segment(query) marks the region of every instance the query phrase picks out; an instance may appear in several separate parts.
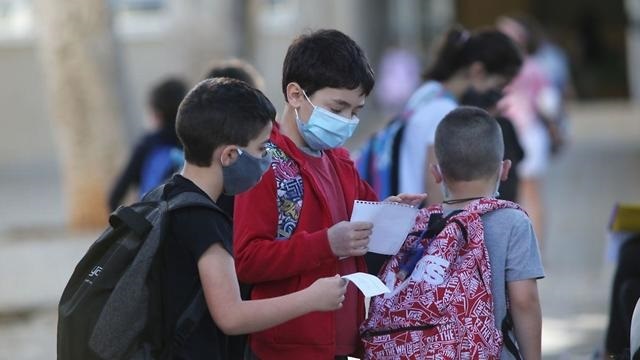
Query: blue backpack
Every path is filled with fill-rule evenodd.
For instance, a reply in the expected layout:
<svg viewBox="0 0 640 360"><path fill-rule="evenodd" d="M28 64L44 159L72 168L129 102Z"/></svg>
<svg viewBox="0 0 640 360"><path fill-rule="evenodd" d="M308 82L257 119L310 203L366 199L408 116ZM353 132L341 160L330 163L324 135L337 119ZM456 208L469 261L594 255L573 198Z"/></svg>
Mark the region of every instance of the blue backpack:
<svg viewBox="0 0 640 360"><path fill-rule="evenodd" d="M420 97L419 101L413 107L408 106L399 114L393 117L389 123L383 128L371 136L356 155L355 161L360 177L371 185L373 189L380 199L384 199L388 197L399 193L399 183L400 149L402 143L407 122L419 106L440 96L444 95L444 91L439 90L435 91L428 91Z"/></svg>
<svg viewBox="0 0 640 360"><path fill-rule="evenodd" d="M184 163L182 150L175 146L162 144L155 147L150 151L143 164L140 179L140 197L163 183L175 173L179 171Z"/></svg>
<svg viewBox="0 0 640 360"><path fill-rule="evenodd" d="M406 123L413 112L405 111L396 116L382 129L373 135L364 145L360 151L355 161L357 169L362 179L369 183L380 199L384 199L393 194L398 194L399 190L399 165L400 145L402 144Z"/></svg>

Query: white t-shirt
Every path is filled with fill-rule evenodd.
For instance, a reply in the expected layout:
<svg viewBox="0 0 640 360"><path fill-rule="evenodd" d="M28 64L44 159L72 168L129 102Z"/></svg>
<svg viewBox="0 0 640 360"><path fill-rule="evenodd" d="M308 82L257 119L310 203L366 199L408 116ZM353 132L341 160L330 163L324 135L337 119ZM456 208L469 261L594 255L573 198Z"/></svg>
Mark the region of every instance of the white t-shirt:
<svg viewBox="0 0 640 360"><path fill-rule="evenodd" d="M426 192L425 185L425 177L428 172L428 165L426 167L427 147L434 143L436 127L445 115L457 107L457 102L439 82L433 81L428 81L417 89L410 99L407 106L410 109L415 109L405 128L403 140L400 146L399 187L399 193L421 193Z"/></svg>

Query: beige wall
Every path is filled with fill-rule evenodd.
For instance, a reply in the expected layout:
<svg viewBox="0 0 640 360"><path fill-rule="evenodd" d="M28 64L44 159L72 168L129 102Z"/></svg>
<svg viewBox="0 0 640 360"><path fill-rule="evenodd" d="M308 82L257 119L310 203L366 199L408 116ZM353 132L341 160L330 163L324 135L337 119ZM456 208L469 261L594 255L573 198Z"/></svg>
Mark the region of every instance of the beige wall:
<svg viewBox="0 0 640 360"><path fill-rule="evenodd" d="M124 79L120 95L124 98L125 119L113 119L125 122L127 140L129 144L142 133L145 114L145 105L147 93L152 86L166 76L181 76L192 85L204 74L207 64L217 58L228 57L238 45L232 29L232 0L210 0L195 2L186 2L182 0L169 0L167 9L156 14L121 14L116 18L115 25L119 45ZM55 145L41 79L42 71L34 39L8 40L0 38L0 107L3 111L0 123L0 171L8 171L16 167L31 167L56 161Z"/></svg>
<svg viewBox="0 0 640 360"><path fill-rule="evenodd" d="M238 8L231 5L231 0L209 0L197 2L186 2L182 0L171 0L163 19L150 21L157 30L131 34L118 33L125 81L122 95L128 99L125 106L129 120L125 122L127 141L131 142L141 133L146 93L155 82L168 75L184 75L193 85L202 75L211 59L235 56L240 48L263 75L266 83L266 94L280 110L283 102L280 86L282 64L286 50L292 39L303 31L324 28L337 28L350 36L364 48L374 66L382 50L386 20L386 7L388 0L326 0L322 1L286 0L273 3L259 0L243 0L247 7L246 27L243 34L238 34L238 26L233 15ZM20 163L35 164L55 161L55 147L42 90L41 71L33 40L25 40L18 43L0 42L0 106L3 110L0 135L0 172ZM137 22L136 18L124 17L116 21L116 28L121 29ZM374 111L372 98L363 115L370 119L368 112Z"/></svg>
<svg viewBox="0 0 640 360"><path fill-rule="evenodd" d="M278 7L273 7L266 2L258 0L251 0L249 4L251 45L250 57L260 72L264 75L266 84L266 94L279 109L284 100L281 89L281 75L282 65L288 46L297 35L305 31L326 28L335 28L344 32L350 36L364 48L371 60L375 60L378 51L375 33L370 30L378 28L376 20L370 13L381 5L383 1L361 0L334 0L314 1L292 0L282 1Z"/></svg>
<svg viewBox="0 0 640 360"><path fill-rule="evenodd" d="M43 88L41 72L36 59L34 49L30 42L22 41L13 41L0 44L0 108L2 112L0 120L0 165L7 165L35 159L55 159L52 153L53 145L49 123L43 120L46 114L43 99Z"/></svg>
<svg viewBox="0 0 640 360"><path fill-rule="evenodd" d="M34 41L26 40L18 42L0 42L0 107L3 111L0 123L0 171L6 171L16 166L56 162L56 157L53 133L48 116L42 81L42 71ZM125 74L125 88L122 94L127 100L131 120L126 124L128 141L137 136L142 130L146 93L153 84L165 76L186 74L179 53L173 50L162 34L123 41L121 48Z"/></svg>

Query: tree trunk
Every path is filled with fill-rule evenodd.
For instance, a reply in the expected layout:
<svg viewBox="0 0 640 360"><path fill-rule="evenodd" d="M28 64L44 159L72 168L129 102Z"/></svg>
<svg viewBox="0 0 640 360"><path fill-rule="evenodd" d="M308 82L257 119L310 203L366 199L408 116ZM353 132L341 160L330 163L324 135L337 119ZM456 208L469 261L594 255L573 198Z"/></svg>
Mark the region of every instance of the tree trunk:
<svg viewBox="0 0 640 360"><path fill-rule="evenodd" d="M46 88L61 162L64 189L69 225L74 229L102 226L106 223L107 217L106 195L114 175L118 171L116 165L123 148L121 106L117 93L119 72L110 10L106 0L38 0L37 17L40 27L39 46L46 79Z"/></svg>

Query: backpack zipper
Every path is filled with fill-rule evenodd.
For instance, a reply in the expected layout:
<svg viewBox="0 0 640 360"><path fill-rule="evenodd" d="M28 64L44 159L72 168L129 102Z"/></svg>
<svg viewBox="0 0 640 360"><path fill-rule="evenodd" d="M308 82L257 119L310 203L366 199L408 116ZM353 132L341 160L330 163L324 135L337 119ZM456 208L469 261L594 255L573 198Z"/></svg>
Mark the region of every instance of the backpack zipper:
<svg viewBox="0 0 640 360"><path fill-rule="evenodd" d="M428 325L412 326L405 327L392 329L380 330L376 331L370 330L365 331L362 335L363 338L370 338L376 336L386 335L400 332L417 331L422 331L432 329L437 325L429 324Z"/></svg>

